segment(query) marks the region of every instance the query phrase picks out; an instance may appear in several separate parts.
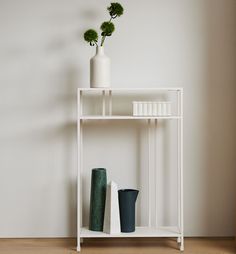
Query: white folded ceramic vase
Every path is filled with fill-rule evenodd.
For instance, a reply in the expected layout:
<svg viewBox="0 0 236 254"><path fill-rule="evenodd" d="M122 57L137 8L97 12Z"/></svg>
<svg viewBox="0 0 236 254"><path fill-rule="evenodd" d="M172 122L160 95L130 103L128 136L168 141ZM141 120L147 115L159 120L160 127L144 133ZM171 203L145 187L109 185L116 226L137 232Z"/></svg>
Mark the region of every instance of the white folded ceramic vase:
<svg viewBox="0 0 236 254"><path fill-rule="evenodd" d="M103 232L110 234L118 234L121 232L120 221L119 207L118 194L118 189L117 184L113 181L112 181L108 184L107 188L106 199L105 210L104 219Z"/></svg>

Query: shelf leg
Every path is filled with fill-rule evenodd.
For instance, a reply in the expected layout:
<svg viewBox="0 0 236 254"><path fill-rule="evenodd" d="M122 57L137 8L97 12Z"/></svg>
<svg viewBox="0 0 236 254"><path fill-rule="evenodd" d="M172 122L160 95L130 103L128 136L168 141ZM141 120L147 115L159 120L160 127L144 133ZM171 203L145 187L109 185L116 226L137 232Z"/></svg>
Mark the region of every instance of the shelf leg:
<svg viewBox="0 0 236 254"><path fill-rule="evenodd" d="M184 237L181 237L180 250L180 251L184 251Z"/></svg>
<svg viewBox="0 0 236 254"><path fill-rule="evenodd" d="M80 238L80 243L83 243L84 241L84 239L82 238Z"/></svg>
<svg viewBox="0 0 236 254"><path fill-rule="evenodd" d="M181 243L181 237L177 237L177 243Z"/></svg>
<svg viewBox="0 0 236 254"><path fill-rule="evenodd" d="M76 250L78 252L82 251L81 250L81 248L80 244L78 244Z"/></svg>

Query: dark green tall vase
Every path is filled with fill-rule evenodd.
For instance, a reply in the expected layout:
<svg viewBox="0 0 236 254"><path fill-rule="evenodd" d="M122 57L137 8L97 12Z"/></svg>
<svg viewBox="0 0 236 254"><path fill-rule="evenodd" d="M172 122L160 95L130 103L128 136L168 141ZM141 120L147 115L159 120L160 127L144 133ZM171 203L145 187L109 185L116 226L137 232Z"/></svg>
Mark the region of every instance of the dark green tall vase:
<svg viewBox="0 0 236 254"><path fill-rule="evenodd" d="M104 214L105 206L106 192L107 182L106 169L104 168L96 168L92 169L91 183L90 204L89 227L90 230L95 231L103 231Z"/></svg>
<svg viewBox="0 0 236 254"><path fill-rule="evenodd" d="M119 199L120 218L121 226L121 232L134 232L135 230L135 205L137 197L139 192L138 190L130 189L122 189L118 191Z"/></svg>

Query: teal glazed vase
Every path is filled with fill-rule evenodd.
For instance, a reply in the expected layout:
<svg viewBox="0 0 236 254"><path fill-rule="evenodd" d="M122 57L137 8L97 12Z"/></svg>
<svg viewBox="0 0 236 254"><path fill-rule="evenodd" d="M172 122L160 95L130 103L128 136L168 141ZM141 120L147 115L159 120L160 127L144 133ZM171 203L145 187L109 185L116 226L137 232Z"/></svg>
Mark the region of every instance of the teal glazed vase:
<svg viewBox="0 0 236 254"><path fill-rule="evenodd" d="M119 202L120 216L121 228L121 232L125 232L127 233L136 231L135 230L135 205L139 191L134 189L122 189L118 191Z"/></svg>
<svg viewBox="0 0 236 254"><path fill-rule="evenodd" d="M107 180L106 169L104 168L94 168L93 170L92 168L91 183L90 204L89 225L89 230L96 231L103 231L104 214L105 208L106 192L107 184Z"/></svg>

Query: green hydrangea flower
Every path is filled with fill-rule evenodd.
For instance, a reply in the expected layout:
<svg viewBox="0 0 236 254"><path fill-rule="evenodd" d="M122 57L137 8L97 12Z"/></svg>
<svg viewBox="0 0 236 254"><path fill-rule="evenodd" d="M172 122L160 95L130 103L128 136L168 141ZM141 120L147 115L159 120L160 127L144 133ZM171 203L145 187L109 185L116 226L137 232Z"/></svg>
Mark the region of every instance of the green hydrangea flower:
<svg viewBox="0 0 236 254"><path fill-rule="evenodd" d="M110 35L114 32L115 28L114 24L111 22L103 22L100 28L102 31L101 35L104 36L112 36Z"/></svg>
<svg viewBox="0 0 236 254"><path fill-rule="evenodd" d="M89 42L91 46L95 46L93 45L97 44L98 38L98 34L95 30L91 29L87 30L84 34L84 37L85 41Z"/></svg>
<svg viewBox="0 0 236 254"><path fill-rule="evenodd" d="M111 5L106 9L108 10L110 15L113 19L122 15L124 10L121 4L117 2L113 3L111 3Z"/></svg>
<svg viewBox="0 0 236 254"><path fill-rule="evenodd" d="M111 36L115 29L115 27L113 23L111 21L117 17L119 17L123 14L124 10L121 4L117 2L113 2L115 3L111 3L109 7L107 7L108 12L109 10L110 17L109 21L103 22L100 28L102 30L101 35L102 36L100 45L103 46L105 40L107 36ZM84 39L92 46L97 45L98 47L98 35L96 31L92 29L88 29L84 34Z"/></svg>

